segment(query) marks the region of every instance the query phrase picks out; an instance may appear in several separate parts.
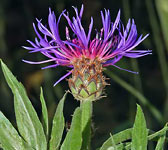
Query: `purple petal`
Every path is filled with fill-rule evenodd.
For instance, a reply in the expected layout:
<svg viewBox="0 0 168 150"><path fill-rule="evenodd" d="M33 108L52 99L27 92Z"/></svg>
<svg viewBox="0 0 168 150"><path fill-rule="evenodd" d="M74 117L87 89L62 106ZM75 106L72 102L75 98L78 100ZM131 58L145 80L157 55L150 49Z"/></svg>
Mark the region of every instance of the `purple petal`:
<svg viewBox="0 0 168 150"><path fill-rule="evenodd" d="M118 25L120 20L120 11L119 9L117 16L113 25L112 32L113 34Z"/></svg>
<svg viewBox="0 0 168 150"><path fill-rule="evenodd" d="M121 70L129 72L134 74L138 74L140 73L129 70L121 68L115 65L111 65Z"/></svg>
<svg viewBox="0 0 168 150"><path fill-rule="evenodd" d="M147 55L152 54L151 51L152 50L134 50L136 51L131 51L124 54L124 56L132 58L137 58Z"/></svg>
<svg viewBox="0 0 168 150"><path fill-rule="evenodd" d="M71 74L73 72L71 71L69 72L59 79L54 85L55 86L61 81Z"/></svg>
<svg viewBox="0 0 168 150"><path fill-rule="evenodd" d="M89 29L87 38L87 42L89 42L91 34L91 33L93 26L93 18L91 16L91 22L89 26Z"/></svg>
<svg viewBox="0 0 168 150"><path fill-rule="evenodd" d="M29 61L22 59L23 62L31 64L41 64L51 62L56 60L51 59L43 61L37 62Z"/></svg>
<svg viewBox="0 0 168 150"><path fill-rule="evenodd" d="M51 65L41 68L42 69L46 69L56 67L60 65L58 64L53 64L55 65Z"/></svg>
<svg viewBox="0 0 168 150"><path fill-rule="evenodd" d="M119 61L123 56L121 55L119 56L118 56L112 59L105 62L103 66L106 66L113 65Z"/></svg>
<svg viewBox="0 0 168 150"><path fill-rule="evenodd" d="M76 7L73 7L75 11L76 15L76 19L75 17L72 18L72 22L70 19L67 12L67 16L65 13L63 14L67 21L69 25L72 30L76 35L81 42L85 48L86 50L88 47L88 42L85 31L81 23L81 19L83 11L83 7L82 6L80 14L79 16L78 11ZM91 24L90 28L92 26L92 22L91 20ZM89 34L87 35L89 35L91 31L89 31Z"/></svg>
<svg viewBox="0 0 168 150"><path fill-rule="evenodd" d="M73 46L78 48L81 49L81 47L76 44L73 43L69 41L63 41L65 44Z"/></svg>
<svg viewBox="0 0 168 150"><path fill-rule="evenodd" d="M29 40L26 41L29 42L33 47L37 48L38 46L36 44Z"/></svg>
<svg viewBox="0 0 168 150"><path fill-rule="evenodd" d="M50 46L50 47L36 48L32 48L32 51L30 53L40 52L39 51L41 52L53 49L56 49L60 47L61 46Z"/></svg>
<svg viewBox="0 0 168 150"><path fill-rule="evenodd" d="M83 13L84 9L84 5L82 4L79 17L82 18Z"/></svg>

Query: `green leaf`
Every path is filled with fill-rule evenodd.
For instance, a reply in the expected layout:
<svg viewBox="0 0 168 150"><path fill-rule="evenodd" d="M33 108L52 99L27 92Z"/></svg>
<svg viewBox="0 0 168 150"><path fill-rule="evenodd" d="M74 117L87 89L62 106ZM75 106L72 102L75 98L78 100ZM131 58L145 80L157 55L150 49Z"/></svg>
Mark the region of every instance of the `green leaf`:
<svg viewBox="0 0 168 150"><path fill-rule="evenodd" d="M157 143L156 148L155 150L164 150L164 146L166 137L166 131L164 131L163 135L160 137ZM164 126L167 127L167 124Z"/></svg>
<svg viewBox="0 0 168 150"><path fill-rule="evenodd" d="M107 149L118 150L114 140L112 134L110 134L111 144L112 146Z"/></svg>
<svg viewBox="0 0 168 150"><path fill-rule="evenodd" d="M17 80L10 71L5 64L1 61L2 69L7 82L12 91L14 95L14 104L16 119L18 129L21 135L28 144L32 147L37 150L46 150L47 148L47 144L45 136L42 125L38 117L36 112L33 107L30 101L22 84L19 82Z"/></svg>
<svg viewBox="0 0 168 150"><path fill-rule="evenodd" d="M82 118L81 116L82 121L81 125L82 131L82 140L83 138L82 144L82 148L80 149L84 150L88 150L90 149L91 135L91 125L92 109L92 101L83 101L85 102L81 102Z"/></svg>
<svg viewBox="0 0 168 150"><path fill-rule="evenodd" d="M113 134L113 138L116 144L118 144L117 146L118 150L125 150L130 149L131 145L131 143L129 142L126 143L124 141L131 139L132 135L132 128L128 129L127 129L118 133L114 135ZM150 140L155 141L159 139L157 138L164 136L164 135L166 131L167 133L168 129L167 123L164 128L152 134L148 135L148 140ZM112 146L111 143L111 137L105 141L100 149L101 150L106 150L110 147ZM123 141L124 143L122 143Z"/></svg>
<svg viewBox="0 0 168 150"><path fill-rule="evenodd" d="M41 87L40 102L41 100L42 110L43 125L43 127L45 132L46 138L47 140L48 138L48 129L49 131L48 126L48 113L45 101L43 94L43 91Z"/></svg>
<svg viewBox="0 0 168 150"><path fill-rule="evenodd" d="M114 135L113 134L113 139L116 145L117 144L118 144L124 141L131 139L132 133L132 128L128 129L127 129L118 133ZM106 150L110 147L112 146L111 139L112 141L111 137L105 141L100 149L101 150Z"/></svg>
<svg viewBox="0 0 168 150"><path fill-rule="evenodd" d="M0 143L3 145L1 145L4 150L27 150L24 147L22 138L19 135L16 130L9 121L3 114L4 113L0 112Z"/></svg>
<svg viewBox="0 0 168 150"><path fill-rule="evenodd" d="M135 121L132 132L132 141L131 150L147 150L147 141L148 131L147 131L145 118L141 108L138 104L137 106L137 112L136 116Z"/></svg>
<svg viewBox="0 0 168 150"><path fill-rule="evenodd" d="M57 107L56 113L55 113L53 121L52 128L50 143L50 150L57 150L59 148L61 139L62 139L62 135L64 130L65 123L63 113L64 102L67 94L66 92L65 95L63 97L60 101Z"/></svg>
<svg viewBox="0 0 168 150"><path fill-rule="evenodd" d="M81 110L80 108L76 108L76 109L73 116L72 121L71 127L68 133L67 134L65 139L61 147L61 150L80 150L82 145L82 139L81 124Z"/></svg>
<svg viewBox="0 0 168 150"><path fill-rule="evenodd" d="M160 137L157 143L156 148L155 150L164 150L164 147L166 135L165 135L161 137Z"/></svg>
<svg viewBox="0 0 168 150"><path fill-rule="evenodd" d="M154 140L159 137L164 136L165 132L167 132L168 131L168 127L167 124L166 124L163 129L160 130L148 136L148 140Z"/></svg>

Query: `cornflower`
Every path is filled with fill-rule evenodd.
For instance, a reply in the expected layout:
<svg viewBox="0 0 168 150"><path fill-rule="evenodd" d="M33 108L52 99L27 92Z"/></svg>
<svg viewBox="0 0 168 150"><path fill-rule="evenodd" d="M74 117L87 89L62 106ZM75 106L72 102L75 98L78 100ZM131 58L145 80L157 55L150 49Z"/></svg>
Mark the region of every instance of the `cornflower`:
<svg viewBox="0 0 168 150"><path fill-rule="evenodd" d="M31 45L31 47L24 46L25 49L29 50L30 53L35 53L39 52L47 57L49 59L39 62L35 62L24 60L23 61L30 64L41 64L51 62L54 64L42 68L42 69L53 68L60 66L65 66L70 68L70 71L59 79L54 85L54 86L67 77L72 74L72 77L68 81L71 92L76 99L81 101L88 100L94 101L101 98L104 87L107 85L106 80L102 73L104 67L113 66L118 68L129 72L136 73L119 67L115 65L121 58L125 57L136 58L151 54L151 50L132 50L137 46L145 39L148 37L148 34L143 37L142 35L138 36L136 27L134 19L129 19L125 28L120 19L120 9L114 22L111 22L110 11L108 10L101 11L101 17L103 26L100 32L96 32L95 38L91 39L91 34L93 27L93 20L92 16L87 34L82 25L81 21L83 13L84 8L83 4L79 12L77 8L73 7L76 14L71 20L68 13L65 9L58 18L57 20L54 12L49 9L48 24L48 28L42 24L41 20L36 19L37 21L37 26L33 23L34 30L38 38L35 38L35 42L27 40ZM66 35L66 39L64 40L61 39L59 33L59 23L62 16L64 16L69 26L65 27ZM72 37L69 33L69 28L71 29L74 34Z"/></svg>

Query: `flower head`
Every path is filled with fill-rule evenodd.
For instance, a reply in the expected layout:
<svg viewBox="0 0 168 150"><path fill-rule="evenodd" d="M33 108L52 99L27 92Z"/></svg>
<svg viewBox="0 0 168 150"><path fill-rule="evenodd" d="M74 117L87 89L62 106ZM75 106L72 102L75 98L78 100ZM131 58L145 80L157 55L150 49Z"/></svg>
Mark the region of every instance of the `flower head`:
<svg viewBox="0 0 168 150"><path fill-rule="evenodd" d="M46 56L48 59L44 61L36 62L29 61L23 60L25 62L31 64L40 64L44 63L53 62L53 64L41 69L51 68L59 66L66 66L71 69L68 73L59 79L54 85L58 84L62 80L71 74L72 74L72 78L68 80L71 91L76 99L83 100L95 100L100 98L102 94L102 91L106 84L105 79L102 73L103 67L112 66L119 67L115 65L122 57L138 58L152 53L150 50L133 50L136 46L140 44L146 37L147 39L148 34L143 37L142 35L138 36L136 26L134 20L129 19L125 28L120 19L120 9L114 22L111 22L110 15L110 11L105 9L105 12L101 11L101 16L103 28L99 31L101 32L97 32L95 37L91 40L91 34L93 27L93 20L92 16L91 19L88 32L86 33L82 25L81 21L84 9L83 4L79 12L77 8L73 7L76 14L71 20L68 13L65 9L62 13L57 20L54 12L49 9L48 24L48 28L42 24L41 20L37 20L37 26L33 23L34 30L37 35L34 42L28 40L32 47L23 47L32 53L39 52ZM66 39L64 40L61 39L59 33L59 23L62 16L66 18L69 27L65 27L66 35ZM69 30L72 30L75 36L69 36Z"/></svg>

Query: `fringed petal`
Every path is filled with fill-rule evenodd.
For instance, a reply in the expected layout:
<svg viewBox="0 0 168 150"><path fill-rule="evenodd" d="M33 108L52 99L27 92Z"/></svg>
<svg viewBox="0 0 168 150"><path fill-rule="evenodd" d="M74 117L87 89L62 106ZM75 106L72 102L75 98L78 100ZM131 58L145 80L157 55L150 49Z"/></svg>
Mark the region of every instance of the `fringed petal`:
<svg viewBox="0 0 168 150"><path fill-rule="evenodd" d="M31 64L41 64L50 62L55 61L51 59L43 61L37 62L30 61L22 59L23 62Z"/></svg>
<svg viewBox="0 0 168 150"><path fill-rule="evenodd" d="M55 65L51 65L41 68L42 69L54 68L60 65L58 64L53 64Z"/></svg>
<svg viewBox="0 0 168 150"><path fill-rule="evenodd" d="M55 86L64 79L72 73L72 71L69 72L59 79L54 85Z"/></svg>
<svg viewBox="0 0 168 150"><path fill-rule="evenodd" d="M138 74L140 73L136 72L122 68L115 65L111 65L121 70L129 72L134 74Z"/></svg>

